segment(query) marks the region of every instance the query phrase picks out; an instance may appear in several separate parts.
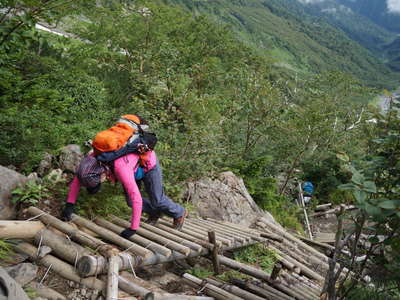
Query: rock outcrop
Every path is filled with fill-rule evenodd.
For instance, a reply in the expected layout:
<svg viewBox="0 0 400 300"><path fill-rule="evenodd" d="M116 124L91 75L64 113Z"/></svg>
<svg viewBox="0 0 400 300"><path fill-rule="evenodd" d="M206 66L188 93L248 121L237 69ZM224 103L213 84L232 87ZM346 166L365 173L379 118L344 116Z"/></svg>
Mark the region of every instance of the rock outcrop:
<svg viewBox="0 0 400 300"><path fill-rule="evenodd" d="M15 171L2 166L0 166L0 220L11 219L15 217L16 213L15 209L15 205L11 201L11 194L14 189L20 184L24 184L28 179L27 177Z"/></svg>
<svg viewBox="0 0 400 300"><path fill-rule="evenodd" d="M75 172L78 166L84 155L83 154L81 150L79 145L73 144L72 144L65 146L61 151L61 152L59 160L60 167L62 170L66 170L71 172Z"/></svg>
<svg viewBox="0 0 400 300"><path fill-rule="evenodd" d="M247 227L253 225L259 218L266 218L275 223L273 217L267 212L262 211L257 205L248 192L244 184L243 180L239 178L231 172L223 172L215 179L206 178L195 182L189 183L186 192L186 199L193 203L201 217L209 217L218 220L228 221L234 223L242 225Z"/></svg>

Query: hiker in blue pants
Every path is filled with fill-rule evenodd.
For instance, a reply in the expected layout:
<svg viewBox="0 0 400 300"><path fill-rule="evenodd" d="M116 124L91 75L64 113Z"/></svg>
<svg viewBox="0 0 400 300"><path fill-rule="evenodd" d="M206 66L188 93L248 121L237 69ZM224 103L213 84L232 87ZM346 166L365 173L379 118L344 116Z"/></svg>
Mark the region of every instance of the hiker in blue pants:
<svg viewBox="0 0 400 300"><path fill-rule="evenodd" d="M164 192L163 186L162 171L157 159L156 166L145 173L141 174L136 174L135 178L138 186L140 187L143 182L146 193L149 198L142 197L143 203L143 212L147 213L149 216L146 222L153 225L157 223L158 219L164 214L174 219L174 226L179 230L182 226L183 220L187 215L187 211L180 205L171 200ZM127 205L130 207L132 206L129 196L128 198L125 192Z"/></svg>

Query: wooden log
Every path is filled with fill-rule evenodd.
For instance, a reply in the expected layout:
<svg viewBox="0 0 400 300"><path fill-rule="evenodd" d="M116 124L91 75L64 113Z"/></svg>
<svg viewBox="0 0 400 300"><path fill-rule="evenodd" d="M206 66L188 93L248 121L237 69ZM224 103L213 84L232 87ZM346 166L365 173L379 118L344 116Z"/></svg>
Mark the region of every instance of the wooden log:
<svg viewBox="0 0 400 300"><path fill-rule="evenodd" d="M83 232L67 223L64 222L46 213L35 207L28 207L28 213L33 216L39 216L38 218L44 223L52 226L53 227L69 236L71 239L76 241L81 244L93 249L97 249L102 247L106 245L106 243L88 234Z"/></svg>
<svg viewBox="0 0 400 300"><path fill-rule="evenodd" d="M143 287L141 284L140 279L137 278L132 274L124 271L120 273L120 275L118 281L119 286L125 291L132 295L136 296L140 298L144 298L147 294L151 293L152 291L147 288Z"/></svg>
<svg viewBox="0 0 400 300"><path fill-rule="evenodd" d="M328 214L335 214L339 212L340 211L340 207L338 207L326 211L320 212L315 213L310 216L315 217L317 217ZM345 206L344 204L344 210L351 210L356 209L356 206L352 205Z"/></svg>
<svg viewBox="0 0 400 300"><path fill-rule="evenodd" d="M144 300L213 300L216 298L212 297L198 296L182 295L165 293L153 293L151 292L144 297Z"/></svg>
<svg viewBox="0 0 400 300"><path fill-rule="evenodd" d="M145 238L137 235L136 234L131 237L130 238L129 240L150 250L154 252L162 255L168 257L172 255L172 254L171 250L165 247ZM94 222L103 228L105 228L118 235L126 228L122 227L121 227L105 220L100 218L95 218Z"/></svg>
<svg viewBox="0 0 400 300"><path fill-rule="evenodd" d="M80 226L84 226L98 234L103 238L125 249L129 249L129 251L137 255L144 257L144 259L149 258L155 256L151 251L140 246L128 240L109 230L103 228L90 221L78 216L74 214L72 216L72 222L73 222Z"/></svg>
<svg viewBox="0 0 400 300"><path fill-rule="evenodd" d="M207 224L212 227L217 228L221 230L225 231L231 234L239 236L243 238L248 242L252 240L261 241L265 240L263 239L259 236L253 236L247 232L245 231L241 231L228 226L224 225L204 219L192 219L205 224Z"/></svg>
<svg viewBox="0 0 400 300"><path fill-rule="evenodd" d="M207 229L209 231L214 231L217 233L221 234L222 236L226 236L235 239L238 243L242 244L246 244L246 243L251 241L251 238L243 234L239 233L233 232L227 228L225 228L218 224L215 224L211 222L205 220L197 219L189 219L189 223L192 223L200 226Z"/></svg>
<svg viewBox="0 0 400 300"><path fill-rule="evenodd" d="M241 280L234 278L230 280L233 284L243 289L250 291L250 292L270 300L294 300L294 298L287 295L265 284L264 283L263 288L252 283Z"/></svg>
<svg viewBox="0 0 400 300"><path fill-rule="evenodd" d="M263 233L261 233L261 236L270 240L273 240L281 243L282 241L283 243L283 238L275 234Z"/></svg>
<svg viewBox="0 0 400 300"><path fill-rule="evenodd" d="M126 254L128 253L121 253L120 256L124 254L130 257L124 261L120 266L120 270L126 270L133 267L150 265L168 262L181 259L185 259L189 257L205 256L209 254L209 250L205 249L201 252L197 253L192 251L189 256L184 256L183 254L176 252L172 256L168 257L159 255L155 255L147 259L143 259L132 256ZM107 263L102 256L96 256L92 255L90 256L84 256L79 260L77 265L79 272L83 277L90 276L96 274L100 274L107 270ZM130 263L126 263L130 261Z"/></svg>
<svg viewBox="0 0 400 300"><path fill-rule="evenodd" d="M228 247L231 246L239 244L240 245L241 244L236 238L232 236L228 236L220 231L216 230L218 233L219 231L218 239L220 240L228 246ZM191 230L196 231L199 233L204 234L206 239L208 239L208 234L207 236L208 229L201 225L193 223L187 222L189 223L185 226Z"/></svg>
<svg viewBox="0 0 400 300"><path fill-rule="evenodd" d="M63 295L53 289L46 286L37 282L30 282L29 284L24 287L28 287L34 290L37 297L41 297L47 299L67 300L67 298Z"/></svg>
<svg viewBox="0 0 400 300"><path fill-rule="evenodd" d="M316 246L332 251L334 251L335 248L332 246L328 244L319 242L315 240L311 240L305 237L298 235L296 235L294 236L306 243L311 245Z"/></svg>
<svg viewBox="0 0 400 300"><path fill-rule="evenodd" d="M200 279L187 273L186 273L182 275L184 282L196 288L201 288L204 292L204 293L217 299L224 300L238 300L242 299L228 292L209 283L204 282Z"/></svg>
<svg viewBox="0 0 400 300"><path fill-rule="evenodd" d="M176 230L168 226L161 224L161 222L159 222L153 227L155 227L159 229L175 235L179 237L192 242L196 244L198 244L204 248L208 249L212 249L213 245L209 243L205 240L201 238L201 239L194 236L181 231ZM222 245L221 241L217 241L218 244Z"/></svg>
<svg viewBox="0 0 400 300"><path fill-rule="evenodd" d="M181 231L190 235L192 235L198 238L199 239L207 241L208 237L205 229L194 225L193 224L185 223L185 225L182 229ZM218 239L220 242L229 247L235 244L235 243L234 239L230 239L219 236ZM172 226L169 223L162 219L160 219L159 222L164 225L168 226Z"/></svg>
<svg viewBox="0 0 400 300"><path fill-rule="evenodd" d="M209 278L208 277L205 281L211 284L227 291L243 299L248 300L262 300L265 299L258 296L231 284L223 283L220 282Z"/></svg>
<svg viewBox="0 0 400 300"><path fill-rule="evenodd" d="M224 226L230 227L230 228L238 230L241 232L246 232L254 236L256 236L260 237L260 232L254 229L249 228L242 225L226 221L218 220L211 218L207 217L206 220L220 224Z"/></svg>
<svg viewBox="0 0 400 300"><path fill-rule="evenodd" d="M201 221L206 222L215 226L217 226L225 230L227 230L235 234L246 237L252 240L261 241L259 242L265 241L265 239L261 237L260 233L254 230L251 231L246 228L242 228L239 226L230 226L235 224L226 222L216 221L209 218L205 218L207 219L200 219Z"/></svg>
<svg viewBox="0 0 400 300"><path fill-rule="evenodd" d="M277 280L277 279L282 268L282 264L280 263L275 263L275 264L271 273L271 277L270 275L271 280Z"/></svg>
<svg viewBox="0 0 400 300"><path fill-rule="evenodd" d="M67 239L65 235L59 235L48 229L43 229L38 232L34 238L36 244L39 248L39 245L43 246L44 245L49 246L54 254L60 258L69 262L74 265L75 265L80 258L85 255L91 255L92 253L87 249L72 241Z"/></svg>
<svg viewBox="0 0 400 300"><path fill-rule="evenodd" d="M156 234L150 231L143 228L140 228L136 231L136 235L139 235L147 239L157 243L169 249L179 252L184 255L186 256L190 254L191 249L187 247L177 243L173 240L166 238L161 235ZM130 222L119 219L121 220L113 223L124 228L126 228L130 226Z"/></svg>
<svg viewBox="0 0 400 300"><path fill-rule="evenodd" d="M295 237L284 230L275 225L270 222L265 221L264 223L269 227L271 231L276 232L276 234L280 235L289 242L293 248L293 244L297 244L298 246L303 248L305 250L304 252L309 254L310 260L314 257L318 258L318 262L320 261L326 264L327 265L329 258L323 254L313 248Z"/></svg>
<svg viewBox="0 0 400 300"><path fill-rule="evenodd" d="M211 252L212 262L213 262L214 274L217 275L221 274L221 270L220 265L218 258L219 247L218 246L216 243L216 235L214 231L209 231L208 234L210 243L214 244L214 247Z"/></svg>
<svg viewBox="0 0 400 300"><path fill-rule="evenodd" d="M107 283L106 300L111 300L118 299L118 291L119 271L119 259L117 255L113 255L109 257L109 267L107 277Z"/></svg>
<svg viewBox="0 0 400 300"><path fill-rule="evenodd" d="M72 266L57 258L51 255L46 255L46 256L36 261L46 267L51 267L52 271L57 273L62 277L67 279L84 285L90 288L98 290L103 290L105 287L105 283L94 277L82 278L78 275ZM37 248L32 245L28 243L23 242L15 246L16 250L23 253L27 254L31 259L36 260Z"/></svg>
<svg viewBox="0 0 400 300"><path fill-rule="evenodd" d="M324 211L330 208L333 205L330 203L325 204L318 205L315 207L315 211Z"/></svg>
<svg viewBox="0 0 400 300"><path fill-rule="evenodd" d="M148 231L164 237L175 242L180 244L196 252L201 252L203 247L200 245L196 243L192 242L188 240L166 231L145 223L146 222L141 222L140 226ZM115 224L126 227L129 223L128 221L122 219L115 216L111 215L110 220Z"/></svg>
<svg viewBox="0 0 400 300"><path fill-rule="evenodd" d="M279 290L286 294L296 298L298 295L293 291L289 288L277 282L272 281L267 273L259 269L253 267L233 260L223 256L219 255L219 257L220 263L228 267L238 271L249 275L267 282Z"/></svg>
<svg viewBox="0 0 400 300"><path fill-rule="evenodd" d="M6 221L0 220L0 239L30 239L34 237L38 232L44 228L44 224L39 221Z"/></svg>
<svg viewBox="0 0 400 300"><path fill-rule="evenodd" d="M308 267L284 253L271 245L269 247L275 251L279 253L279 255L283 258L279 260L283 263L284 267L286 263L288 263L292 265L294 270L294 266L300 269L301 273L307 276L312 279L318 280L319 281L323 281L324 279L322 276L312 270Z"/></svg>
<svg viewBox="0 0 400 300"><path fill-rule="evenodd" d="M307 287L300 281L295 280L289 273L284 272L281 274L281 278L283 278L292 289L296 290L297 294L301 295L306 299L319 299L318 294L311 290Z"/></svg>
<svg viewBox="0 0 400 300"><path fill-rule="evenodd" d="M322 288L321 286L312 281L308 278L307 277L292 273L291 272L290 276L294 278L293 280L297 280L303 284L304 286L305 287L310 290L310 292L318 296L319 295L320 295Z"/></svg>

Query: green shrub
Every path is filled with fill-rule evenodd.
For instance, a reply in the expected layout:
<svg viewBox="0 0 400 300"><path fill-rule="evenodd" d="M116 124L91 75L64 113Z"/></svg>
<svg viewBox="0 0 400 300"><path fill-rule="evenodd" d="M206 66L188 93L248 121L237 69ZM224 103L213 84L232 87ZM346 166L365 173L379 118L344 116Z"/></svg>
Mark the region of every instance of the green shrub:
<svg viewBox="0 0 400 300"><path fill-rule="evenodd" d="M14 204L19 203L27 204L31 205L35 205L41 200L50 196L48 189L43 185L42 184L38 184L34 181L32 180L30 181L29 181L25 184L19 187L18 187L12 191L12 201Z"/></svg>
<svg viewBox="0 0 400 300"><path fill-rule="evenodd" d="M397 286L393 284L393 286L385 289L380 289L369 287L358 286L350 291L348 295L346 297L347 300L396 300L400 299L400 294L398 286Z"/></svg>
<svg viewBox="0 0 400 300"><path fill-rule="evenodd" d="M234 252L234 256L235 260L237 260L241 262L248 263L259 266L262 269L267 272L271 272L275 264L278 259L278 255L273 251L269 249L265 245L261 244L257 244L246 247Z"/></svg>

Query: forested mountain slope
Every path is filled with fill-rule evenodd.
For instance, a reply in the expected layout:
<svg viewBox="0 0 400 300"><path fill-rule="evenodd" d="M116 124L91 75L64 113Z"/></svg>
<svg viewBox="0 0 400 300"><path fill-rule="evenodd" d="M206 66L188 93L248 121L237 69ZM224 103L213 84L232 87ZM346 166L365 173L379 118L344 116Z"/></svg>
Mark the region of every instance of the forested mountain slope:
<svg viewBox="0 0 400 300"><path fill-rule="evenodd" d="M400 5L398 1L392 0L367 0L369 1L361 0L336 0L340 3L345 5L349 7L354 11L360 14L365 16L375 23L390 31L397 33L400 33Z"/></svg>
<svg viewBox="0 0 400 300"><path fill-rule="evenodd" d="M342 30L350 37L372 52L377 57L383 59L388 67L397 72L399 70L397 61L400 59L400 53L393 46L393 42L397 37L397 33L400 32L400 28L395 24L400 24L400 16L399 12L389 10L387 1L359 1L337 0L309 1L298 0L304 4L304 8L309 13L317 17L320 17L333 26Z"/></svg>
<svg viewBox="0 0 400 300"><path fill-rule="evenodd" d="M211 17L218 23L229 24L234 31L239 35L241 39L251 44L262 53L272 57L277 61L277 65L292 69L300 73L316 73L326 70L336 69L354 74L369 84L376 86L392 86L393 73L377 58L359 44L350 38L343 32L335 28L319 17L314 16L308 12L305 6L296 0L251 0L230 1L226 0L218 1L166 0L165 3L176 4L186 7L196 14L205 14ZM382 38L382 42L389 40L388 33Z"/></svg>

